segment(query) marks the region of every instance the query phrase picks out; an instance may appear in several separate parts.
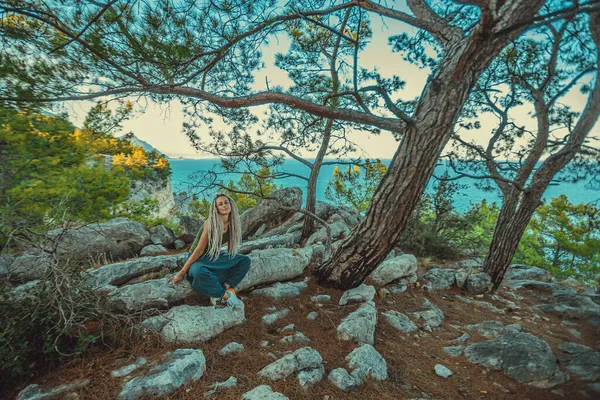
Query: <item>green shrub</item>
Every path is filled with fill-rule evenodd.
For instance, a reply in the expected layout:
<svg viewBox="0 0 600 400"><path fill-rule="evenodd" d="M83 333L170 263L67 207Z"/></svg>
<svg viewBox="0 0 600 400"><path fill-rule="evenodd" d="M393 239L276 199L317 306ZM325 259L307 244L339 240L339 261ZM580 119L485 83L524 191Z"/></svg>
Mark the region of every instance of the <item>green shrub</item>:
<svg viewBox="0 0 600 400"><path fill-rule="evenodd" d="M17 293L7 284L0 284L0 386L5 387L15 385L17 380L45 371L68 359L81 356L94 344L102 338L107 339L111 330L115 327L125 327L124 319L116 314L108 311L104 295L88 286L81 274L78 265L69 263L59 264L55 260L43 278L33 287L25 292ZM96 325L100 328L87 331L86 326Z"/></svg>

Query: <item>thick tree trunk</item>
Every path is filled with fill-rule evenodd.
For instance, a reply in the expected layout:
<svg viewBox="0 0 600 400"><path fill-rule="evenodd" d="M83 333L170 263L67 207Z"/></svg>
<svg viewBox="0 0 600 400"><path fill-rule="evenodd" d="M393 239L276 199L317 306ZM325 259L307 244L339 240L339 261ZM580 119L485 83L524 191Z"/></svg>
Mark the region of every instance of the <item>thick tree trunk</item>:
<svg viewBox="0 0 600 400"><path fill-rule="evenodd" d="M535 210L540 204L541 194L536 194L530 193L523 195L516 189L511 189L510 193L505 195L487 257L485 258L483 269L491 276L494 290L498 288L516 252L522 236ZM522 196L521 200L518 198Z"/></svg>
<svg viewBox="0 0 600 400"><path fill-rule="evenodd" d="M308 182L307 199L305 210L316 214L316 186L322 163L327 152L330 140L333 123L333 119L328 119L326 123L324 135L319 151L312 167ZM305 215L301 238L301 242L303 243L311 236L315 229L314 224L315 220L308 215Z"/></svg>
<svg viewBox="0 0 600 400"><path fill-rule="evenodd" d="M384 178L378 187L366 216L330 259L318 267L315 273L321 283L345 289L356 287L371 273L387 255L404 230L409 216L416 205L436 165L436 161L451 135L456 121L471 90L479 76L489 63L512 38L506 37L501 40L492 40L485 32L485 26L481 32L474 32L472 36L456 42L446 49L446 53L435 74L429 80L421 97L413 118L415 122L410 124Z"/></svg>

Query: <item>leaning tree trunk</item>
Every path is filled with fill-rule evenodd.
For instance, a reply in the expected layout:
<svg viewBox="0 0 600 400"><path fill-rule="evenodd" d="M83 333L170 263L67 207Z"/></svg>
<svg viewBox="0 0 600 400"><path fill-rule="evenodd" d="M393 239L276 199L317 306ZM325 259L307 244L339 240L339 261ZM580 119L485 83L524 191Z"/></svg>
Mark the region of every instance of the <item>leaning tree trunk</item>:
<svg viewBox="0 0 600 400"><path fill-rule="evenodd" d="M498 288L517 250L518 245L527 226L532 216L536 209L540 204L541 194L528 193L523 195L517 189L513 189L505 195L488 253L484 262L483 269L491 276L494 290ZM522 197L519 202L520 195Z"/></svg>
<svg viewBox="0 0 600 400"><path fill-rule="evenodd" d="M403 232L411 212L417 204L435 167L437 159L451 136L456 121L471 90L481 73L489 63L519 32L496 39L490 33L490 27L484 25L469 37L455 41L446 48L444 57L433 76L428 80L413 117L413 122L408 123L405 134L385 176L377 189L365 218L353 231L350 237L345 240L333 256L314 271L321 283L344 289L355 287L362 283L387 255Z"/></svg>
<svg viewBox="0 0 600 400"><path fill-rule="evenodd" d="M322 163L327 152L330 140L333 123L333 119L328 119L326 123L323 139L319 151L311 169L311 171L308 182L307 200L305 209L311 213L316 214L316 186ZM311 236L315 229L314 226L314 219L308 215L305 215L301 238L301 242L303 243Z"/></svg>

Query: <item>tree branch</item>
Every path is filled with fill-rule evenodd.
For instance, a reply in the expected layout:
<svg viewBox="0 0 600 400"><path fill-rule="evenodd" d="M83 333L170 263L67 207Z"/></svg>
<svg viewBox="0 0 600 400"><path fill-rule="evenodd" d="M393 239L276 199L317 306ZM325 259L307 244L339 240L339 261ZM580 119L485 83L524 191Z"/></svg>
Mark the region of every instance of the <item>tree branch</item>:
<svg viewBox="0 0 600 400"><path fill-rule="evenodd" d="M147 93L166 95L177 95L204 100L221 107L230 108L250 107L272 103L285 104L295 109L299 109L322 117L343 120L355 123L369 125L393 132L403 133L406 126L405 122L397 119L381 117L354 110L342 109L319 105L292 95L276 92L260 92L252 95L236 97L230 97L218 96L199 89L167 85L155 86L127 87L85 94L61 97L47 98L22 98L0 97L0 101L27 102L49 102L83 100L87 100L105 96L110 96L120 94Z"/></svg>

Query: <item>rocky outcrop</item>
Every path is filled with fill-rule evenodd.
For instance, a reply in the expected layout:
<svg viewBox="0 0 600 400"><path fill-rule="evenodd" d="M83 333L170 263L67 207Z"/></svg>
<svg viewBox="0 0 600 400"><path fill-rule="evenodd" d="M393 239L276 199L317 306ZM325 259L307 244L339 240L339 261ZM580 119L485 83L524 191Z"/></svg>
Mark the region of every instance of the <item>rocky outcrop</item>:
<svg viewBox="0 0 600 400"><path fill-rule="evenodd" d="M337 329L337 338L341 340L352 340L360 344L364 343L374 345L375 330L377 322L377 313L375 303L370 301L363 304L363 305L343 319Z"/></svg>
<svg viewBox="0 0 600 400"><path fill-rule="evenodd" d="M290 280L303 274L304 270L310 262L312 257L312 247L298 249L290 249L284 248L260 250L253 251L249 256L252 260L252 264L248 273L238 286L238 290L244 290L262 284Z"/></svg>
<svg viewBox="0 0 600 400"><path fill-rule="evenodd" d="M131 184L130 196L127 202L135 202L139 203L148 198L155 200L158 208L151 213L151 218L166 218L168 219L176 215L177 209L174 198L173 191L170 179L163 179L157 176L150 179L133 180Z"/></svg>
<svg viewBox="0 0 600 400"><path fill-rule="evenodd" d="M154 368L147 374L142 376L138 376L128 381L123 388L119 395L119 399L126 400L135 400L141 398L164 398L169 395L182 386L200 379L206 370L206 361L203 352L198 349L179 349L167 354L167 360Z"/></svg>
<svg viewBox="0 0 600 400"><path fill-rule="evenodd" d="M118 286L122 285L134 278L153 272L163 270L174 271L182 267L189 256L186 252L181 254L144 257L122 262L112 264L108 264L98 268L86 271L87 276L87 280L90 285L100 287L109 285Z"/></svg>
<svg viewBox="0 0 600 400"><path fill-rule="evenodd" d="M14 257L5 256L3 260L6 271L6 276L10 282L19 283L28 282L42 278L55 261L51 255L36 249L29 249L22 255Z"/></svg>
<svg viewBox="0 0 600 400"><path fill-rule="evenodd" d="M298 188L286 188L271 193L277 200L264 200L254 207L243 213L241 217L242 231L242 237L246 239L254 234L262 225L266 225L266 229L270 229L277 226L294 214L295 212L281 208L281 205L288 207L300 208L302 201L302 191Z"/></svg>
<svg viewBox="0 0 600 400"><path fill-rule="evenodd" d="M399 279L407 279L410 281L412 277L416 278L417 260L414 255L404 254L399 256L386 259L370 274L369 279L376 283L378 285L384 285Z"/></svg>
<svg viewBox="0 0 600 400"><path fill-rule="evenodd" d="M467 359L472 363L484 366L492 370L502 370L505 375L521 383L549 382L550 379L557 375L556 383L566 379L557 367L556 359L549 345L541 339L529 333L510 333L498 338L468 346L463 352Z"/></svg>
<svg viewBox="0 0 600 400"><path fill-rule="evenodd" d="M142 248L151 243L149 233L142 224L125 218L116 218L100 224L92 224L76 228L49 231L48 236L57 245L57 255L72 258L79 260L96 259L100 256L104 256L109 260L119 260L137 256Z"/></svg>
<svg viewBox="0 0 600 400"><path fill-rule="evenodd" d="M219 308L217 307L194 307L186 305L182 305L170 309L167 313L154 317L148 318L142 322L141 327L148 331L157 333L166 341L171 343L194 344L206 342L229 328L242 324L245 320L243 309L232 309L228 307Z"/></svg>
<svg viewBox="0 0 600 400"><path fill-rule="evenodd" d="M173 305L181 302L195 293L186 279L176 286L168 283L169 279L175 274L170 274L167 277L124 286L115 289L110 292L108 298L109 304L116 310L128 312L134 312L152 309L158 309L165 310Z"/></svg>

